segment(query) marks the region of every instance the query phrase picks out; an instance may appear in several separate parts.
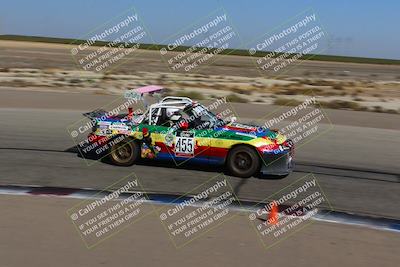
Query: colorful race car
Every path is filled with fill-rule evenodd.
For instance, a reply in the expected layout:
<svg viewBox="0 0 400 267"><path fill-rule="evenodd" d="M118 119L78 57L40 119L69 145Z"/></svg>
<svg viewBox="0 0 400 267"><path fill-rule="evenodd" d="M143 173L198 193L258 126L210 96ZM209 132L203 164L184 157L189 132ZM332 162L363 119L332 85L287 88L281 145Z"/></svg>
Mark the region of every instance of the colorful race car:
<svg viewBox="0 0 400 267"><path fill-rule="evenodd" d="M284 176L289 174L294 167L293 154L294 148L293 143L277 131L235 122L235 118L229 121L225 120L211 112L207 107L186 97L173 97L169 96L152 105L148 105L146 112L142 114L133 114L132 109L126 114L115 116L105 116L106 112L99 110L85 114L93 121L93 131L89 136L90 144L95 144L96 150L105 152L112 163L121 166L128 166L133 164L141 158L148 158L154 160L170 160L178 165L189 161L209 165L225 166L232 175L240 177L250 177L260 172L264 174ZM149 86L138 89L139 94L161 90L161 87Z"/></svg>

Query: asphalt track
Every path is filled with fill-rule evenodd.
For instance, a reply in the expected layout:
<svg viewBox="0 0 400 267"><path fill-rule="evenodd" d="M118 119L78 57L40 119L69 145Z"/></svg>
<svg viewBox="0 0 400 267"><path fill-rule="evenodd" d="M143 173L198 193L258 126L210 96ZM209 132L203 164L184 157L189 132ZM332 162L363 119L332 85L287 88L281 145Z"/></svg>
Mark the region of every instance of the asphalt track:
<svg viewBox="0 0 400 267"><path fill-rule="evenodd" d="M248 217L240 214L197 239L177 250L169 238L156 213L151 214L126 228L88 251L70 220L66 215L66 211L83 200L52 197L28 196L14 196L0 195L0 200L4 207L2 211L3 216L0 222L0 228L5 230L0 233L1 239L7 241L0 243L1 266L26 266L28 261L30 266L54 266L54 261L59 266L154 266L158 265L167 266L247 266L383 266L395 266L400 259L398 248L400 237L397 233L347 225L319 222L315 222L271 248L265 249L256 233L249 223Z"/></svg>
<svg viewBox="0 0 400 267"><path fill-rule="evenodd" d="M177 167L172 165L145 163L126 168L113 166L108 164L91 160L86 161L77 156L73 141L66 130L67 126L81 118L81 112L91 110L90 97L81 95L79 101L68 103L69 95L59 94L57 101L61 104L53 103L54 107L39 109L34 105L40 105L40 101L48 102L43 94L38 103L32 102L21 107L16 102L1 106L0 155L0 184L31 185L103 189L125 176L133 172L139 177L146 192L184 194L224 171L198 166ZM399 157L400 139L398 126L398 115L384 114L387 127L379 127L380 122L376 114L365 112L327 111L334 125L333 129L296 151L297 164L294 173L283 179L256 177L245 179L227 176L237 195L243 200L261 201L292 182L311 172L316 176L328 199L335 210L399 219L400 213ZM30 101L21 96L19 100L24 104ZM247 108L250 115L251 110L259 110L260 107ZM355 122L356 126L352 126L348 119Z"/></svg>
<svg viewBox="0 0 400 267"><path fill-rule="evenodd" d="M148 217L93 250L87 250L64 212L81 200L49 197L0 195L2 218L0 222L0 239L5 241L0 244L1 266L40 266L53 265L56 261L58 266L85 266L122 264L174 266L178 265L235 266L251 265L256 266L394 266L399 260L398 248L399 234L349 225L318 222L302 230L285 242L267 251L262 248L244 216L240 216L178 251L172 245L155 214ZM82 118L81 113L97 108L113 100L115 96L33 92L31 88L15 88L8 90L0 86L0 185L26 185L104 189L127 174L135 172L147 192L174 194L178 195L187 193L224 170L190 165L185 167L146 163L126 168L118 167L92 160L86 161L77 156L73 141L67 132L66 126ZM399 115L333 110L325 110L334 125L332 130L296 151L297 166L292 174L283 179L268 177L255 177L244 179L226 176L241 200L260 201L307 174L313 172L334 209L359 214L400 219L400 176L400 134ZM48 68L77 69L70 55L71 46L49 44L0 41L0 68ZM399 66L308 61L289 70L287 76L302 76L308 71L310 76L358 80L398 80ZM234 56L218 56L215 64L199 69L200 74L235 75L251 77L260 77L251 58ZM154 72L168 72L172 71L162 62L158 51L140 51L136 54L128 57L123 64L116 68L116 72L134 72L144 70ZM258 118L276 109L275 106L235 104L235 109L246 119Z"/></svg>

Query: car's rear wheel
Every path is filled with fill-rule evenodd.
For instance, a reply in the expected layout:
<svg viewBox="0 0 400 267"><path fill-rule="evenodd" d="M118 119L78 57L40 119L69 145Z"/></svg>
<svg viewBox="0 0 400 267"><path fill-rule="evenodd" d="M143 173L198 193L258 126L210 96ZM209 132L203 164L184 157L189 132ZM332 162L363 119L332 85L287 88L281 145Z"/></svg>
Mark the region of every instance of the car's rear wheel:
<svg viewBox="0 0 400 267"><path fill-rule="evenodd" d="M233 148L230 152L228 156L227 162L227 166L229 171L232 175L244 178L250 177L254 175L255 173L259 171L260 167L260 158L257 152L253 148L246 146L240 146Z"/></svg>
<svg viewBox="0 0 400 267"><path fill-rule="evenodd" d="M135 141L129 138L126 138L121 141L117 142L110 148L110 152L109 157L112 163L119 166L129 166L133 164L140 156L140 145Z"/></svg>

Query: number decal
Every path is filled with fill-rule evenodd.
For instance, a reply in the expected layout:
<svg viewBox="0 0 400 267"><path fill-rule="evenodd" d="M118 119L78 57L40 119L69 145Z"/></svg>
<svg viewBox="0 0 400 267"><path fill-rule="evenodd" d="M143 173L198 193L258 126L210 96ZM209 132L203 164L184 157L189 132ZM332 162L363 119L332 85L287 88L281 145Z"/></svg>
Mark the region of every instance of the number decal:
<svg viewBox="0 0 400 267"><path fill-rule="evenodd" d="M194 137L194 133L186 131L182 131L176 135L175 142L175 156L182 157L192 157L194 154L195 141Z"/></svg>

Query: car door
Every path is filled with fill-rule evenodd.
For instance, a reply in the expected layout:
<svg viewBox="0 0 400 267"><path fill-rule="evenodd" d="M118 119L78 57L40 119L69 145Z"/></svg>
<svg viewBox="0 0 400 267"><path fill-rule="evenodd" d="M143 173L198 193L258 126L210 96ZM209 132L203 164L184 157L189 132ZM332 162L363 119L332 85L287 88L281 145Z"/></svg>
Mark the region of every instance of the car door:
<svg viewBox="0 0 400 267"><path fill-rule="evenodd" d="M198 162L208 163L209 158L210 138L210 130L206 127L202 127L203 125L195 122L198 118L201 122L201 118L195 116L191 109L187 109L182 113L185 127L181 127L177 130L177 134L175 135L176 151L182 152L186 149L186 156L192 160Z"/></svg>
<svg viewBox="0 0 400 267"><path fill-rule="evenodd" d="M160 120L162 113L162 108L154 108L149 110L147 116L143 121L138 127L138 131L142 133L142 137L146 131L149 135L148 138L151 138L151 146L150 148L155 155L154 155L153 159L172 159L169 150L166 146L165 141L165 137L168 131L169 127L164 123ZM142 157L146 157L146 153L142 153ZM142 151L143 149L143 141L142 143Z"/></svg>

